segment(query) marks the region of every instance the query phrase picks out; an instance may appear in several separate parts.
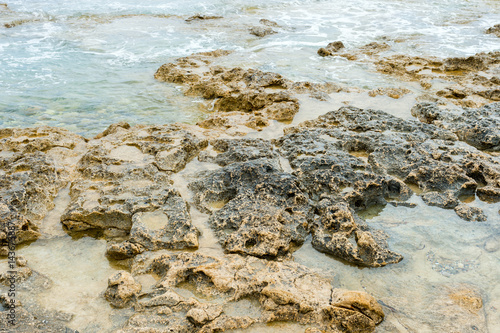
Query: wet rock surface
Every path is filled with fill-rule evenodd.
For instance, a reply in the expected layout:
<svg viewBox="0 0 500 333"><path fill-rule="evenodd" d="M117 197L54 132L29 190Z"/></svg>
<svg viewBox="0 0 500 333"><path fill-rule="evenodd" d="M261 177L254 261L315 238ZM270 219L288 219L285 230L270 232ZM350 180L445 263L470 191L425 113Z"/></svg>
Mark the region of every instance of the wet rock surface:
<svg viewBox="0 0 500 333"><path fill-rule="evenodd" d="M500 37L500 24L497 24L492 27L488 28L486 31L487 34L493 34L497 36L498 37Z"/></svg>
<svg viewBox="0 0 500 333"><path fill-rule="evenodd" d="M276 34L277 32L271 28L267 27L263 27L257 26L255 27L251 27L249 30L250 34L251 34L258 37L264 37L269 35Z"/></svg>
<svg viewBox="0 0 500 333"><path fill-rule="evenodd" d="M110 256L120 257L120 253L138 253L144 249L153 250L164 248L189 248L198 246L197 238L198 232L192 225L190 216L185 202L173 187L169 175L182 169L207 143L176 125L156 126L140 126L132 128L126 124L117 124L112 126L94 141L89 142L88 151L78 163L79 176L72 184L70 193L71 201L66 211L60 219L69 231L80 231L94 229L100 230L111 235L115 234L129 237L128 241L138 245L111 245Z"/></svg>
<svg viewBox="0 0 500 333"><path fill-rule="evenodd" d="M270 141L262 139L217 139L209 141L214 150L215 155L205 151L201 152L198 158L200 161L216 163L221 166L225 166L232 163L264 158L265 159L276 159L278 155Z"/></svg>
<svg viewBox="0 0 500 333"><path fill-rule="evenodd" d="M214 111L229 113L234 112L248 113L251 117L245 116L242 123L252 128L267 126L267 120L291 121L299 109L299 103L295 95L299 93L307 93L319 98L325 98L325 93L341 90L338 86L330 84L318 84L306 82L294 82L285 78L279 74L252 69L234 68L226 68L212 63L219 57L229 55L230 51L218 50L216 51L196 54L188 57L178 59L174 62L166 64L160 67L155 74L155 78L160 81L185 85L185 95L200 96L211 102L210 108ZM228 120L223 120L224 115L218 113L211 119L207 119L200 126L209 128L219 125L224 126Z"/></svg>
<svg viewBox="0 0 500 333"><path fill-rule="evenodd" d="M220 16L213 16L207 15L197 14L192 16L191 16L184 21L188 22L202 20L207 20L220 19L224 17Z"/></svg>
<svg viewBox="0 0 500 333"><path fill-rule="evenodd" d="M326 57L324 56L329 56L333 55L345 47L343 43L340 41L330 42L325 48L320 48L317 53L321 56Z"/></svg>
<svg viewBox="0 0 500 333"><path fill-rule="evenodd" d="M104 297L109 301L111 305L118 308L122 308L127 306L131 303L136 300L137 294L141 291L142 287L139 283L136 282L131 274L125 271L123 271L116 274L109 278L108 283L108 287L104 293Z"/></svg>
<svg viewBox="0 0 500 333"><path fill-rule="evenodd" d="M494 158L472 147L461 143L453 132L436 126L412 121L404 121L380 111L364 110L349 107L345 107L321 116L316 120L305 122L299 126L287 129L287 135L276 141L281 153L289 159L295 175L306 184L313 199L320 199L322 195L340 196L355 210L359 211L372 205L385 204L389 201L405 201L412 195L409 186L415 187L424 194L423 199L427 204L448 208L453 208L458 205L458 200L461 195L472 195L481 193L480 188L498 189L499 163ZM481 216L480 208L474 208L474 215Z"/></svg>
<svg viewBox="0 0 500 333"><path fill-rule="evenodd" d="M0 246L7 246L8 238L13 239L15 244L20 244L37 239L40 235L39 231L41 222L49 210L53 208L53 201L59 190L67 184L74 165L72 165L73 159L78 156L80 147L85 144L85 139L66 130L44 127L33 129L0 129Z"/></svg>
<svg viewBox="0 0 500 333"><path fill-rule="evenodd" d="M416 117L421 121L429 124L433 124L440 127L454 132L460 140L465 142L472 146L482 150L500 151L500 103L492 103L477 109L466 108L459 110L442 109L435 103L421 103L416 105L412 109L412 115Z"/></svg>
<svg viewBox="0 0 500 333"><path fill-rule="evenodd" d="M434 103L419 103L411 111L418 120L404 120L377 110L344 107L285 129L284 134L274 139L219 136L221 127L234 127L233 117L245 117L246 126L261 129L289 103L298 110L298 101L292 94L335 90L333 86L291 82L277 74L252 70L220 68L211 62L227 53L218 51L181 59L156 73L166 81L184 84L189 94L201 95L213 103L218 113L230 116L208 118L201 127L184 125L132 126L126 123L114 124L93 139L86 139L68 132L50 128L0 131L0 202L3 244L6 245L8 220L18 224L17 239L19 243L32 241L40 236L41 221L51 208L58 192L70 183L69 204L60 218L66 231L75 237L81 233L105 238L108 242L106 253L111 262L131 270L109 277L108 288L99 295L129 319L117 332L211 332L255 327L275 322L294 322L302 325L310 332L373 332L385 317L382 308L397 311L363 292L337 289L336 278L328 278L290 260L298 257L296 250L309 246L340 261L359 266L377 267L400 263L404 256L392 250L383 224L371 225L367 212L390 204L401 209L416 207L414 196L421 196L419 203L446 209L462 218L467 225L484 225L495 219L468 199L472 197L490 203L500 201L500 163L498 159L498 103L475 109L445 109ZM443 331L465 325L482 330L485 326L483 299L475 288L463 287L447 290L440 299L433 299L429 308L443 318L451 313L457 322L440 326ZM25 322L16 332L26 331L27 327L64 333L72 315L50 313L27 304L19 307L20 318ZM471 271L478 266L477 259L454 260L428 250L424 255L431 271L446 277ZM193 252L199 245L199 232L191 219L192 209L205 216L221 247L219 257L203 254L209 247ZM17 263L19 284L49 283L27 265L27 260L19 256ZM185 185L176 183L188 163L210 167L189 177ZM498 238L494 235L478 244L487 253L498 252ZM142 288L141 278L151 273L157 280L152 287ZM401 91L376 90L373 94L405 93ZM8 276L0 273L0 281L5 285ZM397 314L402 317L414 319L411 314Z"/></svg>
<svg viewBox="0 0 500 333"><path fill-rule="evenodd" d="M209 221L215 230L223 246L228 252L254 255L260 257L273 257L285 255L291 251L294 245L299 245L304 242L310 218L311 208L308 204L308 199L300 189L297 179L292 175L282 172L275 162L259 159L246 162L236 162L216 171L210 173L198 181L193 182L188 186L195 194L195 201L201 210L213 213Z"/></svg>
<svg viewBox="0 0 500 333"><path fill-rule="evenodd" d="M167 323L169 328L179 332L210 332L249 327L254 324L281 321L289 321L301 323L310 328L317 328L330 332L370 332L385 318L382 308L374 298L363 292L355 292L334 288L330 282L302 266L289 261L285 262L269 261L252 257L242 257L238 255L229 255L219 258L194 253L170 254L150 258L138 266L141 272L152 271L161 277L152 292L140 294L135 314L131 316L124 328L119 332L138 332L142 329L152 329ZM188 298L181 295L182 288L188 287L198 296ZM238 308L244 304L249 304L253 311L238 312Z"/></svg>
<svg viewBox="0 0 500 333"><path fill-rule="evenodd" d="M433 82L438 83L439 87L435 92L436 96L443 98L449 102L466 107L477 107L500 100L498 87L499 81L497 70L500 63L500 52L490 52L488 53L479 53L469 57L447 58L443 59L435 57L415 57L404 55L394 55L380 59L374 59L377 70L383 73L393 75L405 80L420 82L424 88L429 89L433 86ZM450 82L444 86L439 81Z"/></svg>

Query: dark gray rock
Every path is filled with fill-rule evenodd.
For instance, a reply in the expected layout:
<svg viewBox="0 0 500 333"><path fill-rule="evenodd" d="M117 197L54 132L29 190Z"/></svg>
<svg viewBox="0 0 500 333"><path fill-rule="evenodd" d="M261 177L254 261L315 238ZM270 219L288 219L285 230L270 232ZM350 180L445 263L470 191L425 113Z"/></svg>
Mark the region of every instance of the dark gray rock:
<svg viewBox="0 0 500 333"><path fill-rule="evenodd" d="M435 125L454 132L460 140L465 142L474 147L483 150L500 151L500 103L492 103L476 109L466 108L459 110L452 110L440 109L436 103L421 103L416 105L412 109L412 115L416 117L423 122Z"/></svg>

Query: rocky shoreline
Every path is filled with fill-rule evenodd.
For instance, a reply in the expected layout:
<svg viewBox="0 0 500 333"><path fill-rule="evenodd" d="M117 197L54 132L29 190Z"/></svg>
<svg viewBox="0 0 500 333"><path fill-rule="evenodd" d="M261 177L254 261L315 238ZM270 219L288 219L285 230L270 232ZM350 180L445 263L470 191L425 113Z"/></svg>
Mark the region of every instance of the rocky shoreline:
<svg viewBox="0 0 500 333"><path fill-rule="evenodd" d="M383 307L367 292L346 290L293 260L293 255L309 238L314 249L349 264L376 269L389 264L398 265L404 257L391 249L387 233L370 225L362 216L367 210L388 205L420 209L410 198L418 195L426 205L455 211L459 217L472 223L498 220L500 211L492 217L463 198L476 197L485 202L500 202L500 103L492 103L476 108L445 109L438 102L420 102L411 109L415 120L403 120L382 111L345 106L299 124L286 127L284 133L275 139L244 137L249 132L262 131L274 121L290 122L300 109L299 94L326 101L330 94L350 90L338 85L291 81L278 74L249 69L222 67L216 63L218 58L228 55L228 51L217 50L181 58L158 69L155 79L181 85L186 95L202 97L213 113L199 124L140 125L114 124L94 138L86 138L58 128L0 129L0 232L1 254L7 256L8 226L15 225L16 245L21 246L40 239L43 219L54 206L54 199L61 190L69 186L70 201L60 219L65 231L76 238L85 235L107 240L106 257L126 269L109 278L109 288L102 294L114 308L129 308L126 324L117 332L214 332L248 328L256 324L286 321L304 325L306 332L373 332L384 318ZM418 59L381 59L377 64L382 71L400 75L412 80L422 79L407 67L418 63L420 70L439 67L441 71L463 71L464 81L478 79L469 73L491 69L498 61L497 53L439 63ZM64 315L44 312L43 308L19 306L21 324L13 331L22 332L35 327L40 331L63 332L66 328ZM198 250L201 231L192 219L193 209L205 214L223 254L217 257ZM211 166L187 181L187 188L180 189L175 177L193 160ZM24 267L18 283L29 286L43 283L43 277L21 259L18 267ZM144 290L135 277L142 274L153 274L158 279L152 289ZM189 284L201 298L185 297L174 290L181 284ZM248 301L257 311L251 317L231 310ZM494 93L487 96L475 91L489 102L497 100ZM458 293L459 303L469 296ZM9 298L3 295L2 304L8 304ZM483 64L469 68L470 62ZM0 327L8 326L2 317ZM39 318L50 318L47 325ZM473 296L473 303L482 299Z"/></svg>

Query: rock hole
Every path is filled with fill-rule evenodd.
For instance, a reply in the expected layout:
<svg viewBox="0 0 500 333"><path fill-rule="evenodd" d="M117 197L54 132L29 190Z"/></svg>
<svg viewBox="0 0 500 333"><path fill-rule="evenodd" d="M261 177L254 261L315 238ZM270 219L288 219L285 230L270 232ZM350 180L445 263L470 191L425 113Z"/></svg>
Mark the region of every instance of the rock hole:
<svg viewBox="0 0 500 333"><path fill-rule="evenodd" d="M246 248L250 248L256 245L257 244L255 240L254 239L250 239L246 241L245 242L245 246Z"/></svg>

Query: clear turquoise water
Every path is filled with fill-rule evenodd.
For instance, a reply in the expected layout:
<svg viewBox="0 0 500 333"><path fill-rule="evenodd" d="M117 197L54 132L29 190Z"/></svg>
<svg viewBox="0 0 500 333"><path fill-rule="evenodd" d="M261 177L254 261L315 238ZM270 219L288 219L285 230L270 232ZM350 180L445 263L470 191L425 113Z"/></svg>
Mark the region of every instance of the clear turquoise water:
<svg viewBox="0 0 500 333"><path fill-rule="evenodd" d="M316 50L331 41L342 40L349 47L357 47L373 41L387 41L392 47L391 53L434 55L442 57L468 55L481 51L500 50L497 36L483 34L484 30L500 21L500 1L471 0L467 1L450 0L438 1L354 0L350 1L318 0L277 1L273 0L231 1L227 0L175 1L135 1L125 0L103 1L67 1L13 0L7 2L8 8L0 10L0 127L12 127L48 125L64 127L81 134L96 134L113 122L147 123L194 122L205 116L198 100L184 97L178 87L154 81L153 74L159 66L178 57L219 48L237 50L227 61L227 65L252 67L279 72L294 80L330 81L367 88L397 84L394 80L377 74L369 65L340 59L317 57ZM260 39L248 34L248 29L262 18L272 19L284 27L277 34ZM186 18L197 13L225 16L220 20L185 22ZM2 25L21 19L33 21L8 29ZM398 38L405 41L398 43L393 42Z"/></svg>

